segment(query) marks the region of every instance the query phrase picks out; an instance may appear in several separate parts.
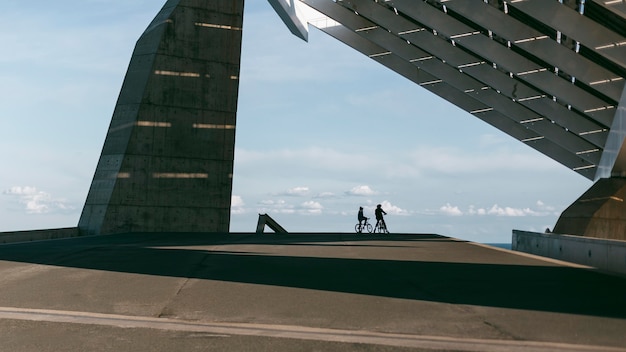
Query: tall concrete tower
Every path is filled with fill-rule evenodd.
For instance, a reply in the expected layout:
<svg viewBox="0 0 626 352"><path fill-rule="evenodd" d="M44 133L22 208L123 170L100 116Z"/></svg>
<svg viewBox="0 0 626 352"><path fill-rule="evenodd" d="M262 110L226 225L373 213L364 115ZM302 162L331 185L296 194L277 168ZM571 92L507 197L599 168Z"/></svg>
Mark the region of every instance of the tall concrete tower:
<svg viewBox="0 0 626 352"><path fill-rule="evenodd" d="M103 234L129 232L225 232L229 230L236 117L240 64L244 0L169 0L137 42L116 106L103 148L79 223L80 230L87 234Z"/></svg>

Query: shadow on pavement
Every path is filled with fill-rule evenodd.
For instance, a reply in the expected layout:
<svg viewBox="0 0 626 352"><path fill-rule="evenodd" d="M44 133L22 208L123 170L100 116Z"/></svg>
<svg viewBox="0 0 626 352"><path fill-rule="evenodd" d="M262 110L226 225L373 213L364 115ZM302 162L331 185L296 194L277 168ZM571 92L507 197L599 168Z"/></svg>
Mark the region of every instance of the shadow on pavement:
<svg viewBox="0 0 626 352"><path fill-rule="evenodd" d="M319 238L292 236L216 236L212 238L193 236L178 237L166 236L127 236L105 236L4 246L0 246L0 260L130 273L268 285L350 293L415 300L600 316L626 318L626 280L586 270L561 266L506 265L466 263L288 256L218 250L220 244L291 244L314 243L334 245L328 236ZM391 236L397 241L449 241L444 237L433 235L419 236ZM357 241L356 245L367 245L368 241L382 241L391 237L368 238L362 239L351 234L350 241ZM345 237L339 236L336 245L344 245ZM181 248L204 244L207 248ZM385 246L384 242L377 242L371 246Z"/></svg>

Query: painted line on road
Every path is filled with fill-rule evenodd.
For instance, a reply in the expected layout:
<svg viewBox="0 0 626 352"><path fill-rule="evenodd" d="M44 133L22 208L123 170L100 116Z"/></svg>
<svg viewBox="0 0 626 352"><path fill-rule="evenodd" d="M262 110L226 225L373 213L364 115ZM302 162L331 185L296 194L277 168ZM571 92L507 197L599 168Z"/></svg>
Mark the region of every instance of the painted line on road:
<svg viewBox="0 0 626 352"><path fill-rule="evenodd" d="M204 333L226 338L236 335L297 339L332 342L368 344L428 349L489 352L493 351L528 352L563 352L568 351L593 352L626 352L626 348L532 341L476 339L439 336L400 334L369 331L319 328L286 325L239 323L199 322L160 318L72 311L0 307L0 319L107 326L123 328L142 329L154 329L183 332Z"/></svg>

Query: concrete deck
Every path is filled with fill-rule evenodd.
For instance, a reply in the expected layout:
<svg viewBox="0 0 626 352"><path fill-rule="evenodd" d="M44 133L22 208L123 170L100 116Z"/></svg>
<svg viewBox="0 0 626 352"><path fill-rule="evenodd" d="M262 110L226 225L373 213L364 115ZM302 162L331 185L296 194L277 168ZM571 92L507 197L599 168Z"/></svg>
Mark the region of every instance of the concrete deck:
<svg viewBox="0 0 626 352"><path fill-rule="evenodd" d="M0 246L0 351L207 351L211 350L254 351L626 351L626 280L578 267L434 235L389 235L321 234L257 235L138 234L77 238Z"/></svg>

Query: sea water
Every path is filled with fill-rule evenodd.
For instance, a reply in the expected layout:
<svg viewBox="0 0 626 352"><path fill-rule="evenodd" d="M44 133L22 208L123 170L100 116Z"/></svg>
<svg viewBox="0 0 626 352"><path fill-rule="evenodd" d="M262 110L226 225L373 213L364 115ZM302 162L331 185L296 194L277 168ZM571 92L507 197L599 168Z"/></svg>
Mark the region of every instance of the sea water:
<svg viewBox="0 0 626 352"><path fill-rule="evenodd" d="M487 245L500 248L506 249L510 250L511 248L511 244L509 243L484 243Z"/></svg>

